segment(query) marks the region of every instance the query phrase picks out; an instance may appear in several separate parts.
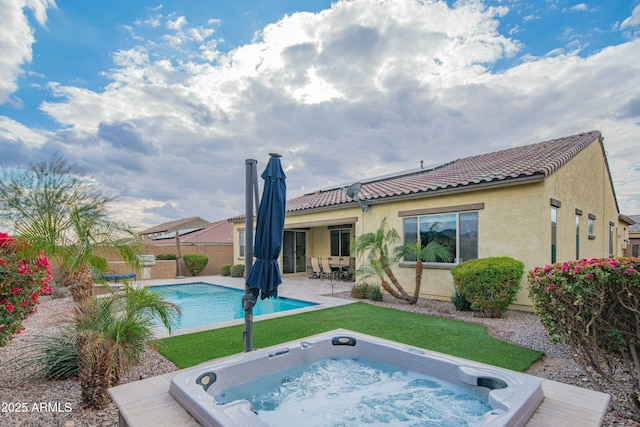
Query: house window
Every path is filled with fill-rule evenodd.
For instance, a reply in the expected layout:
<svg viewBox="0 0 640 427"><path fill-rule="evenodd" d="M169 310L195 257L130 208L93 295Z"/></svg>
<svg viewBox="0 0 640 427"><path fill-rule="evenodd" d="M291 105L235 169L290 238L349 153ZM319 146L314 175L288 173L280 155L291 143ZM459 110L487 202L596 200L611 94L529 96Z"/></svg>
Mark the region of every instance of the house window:
<svg viewBox="0 0 640 427"><path fill-rule="evenodd" d="M580 259L580 219L581 219L580 215L576 215L576 260Z"/></svg>
<svg viewBox="0 0 640 427"><path fill-rule="evenodd" d="M339 229L330 229L330 252L331 256L346 257L350 257L351 230L347 228L343 228Z"/></svg>
<svg viewBox="0 0 640 427"><path fill-rule="evenodd" d="M239 231L239 255L240 257L244 257L245 255L245 245L246 247L245 236L246 236L245 231Z"/></svg>
<svg viewBox="0 0 640 427"><path fill-rule="evenodd" d="M463 213L445 213L412 217L404 217L403 222L403 235L405 243L419 241L422 247L431 242L435 241L447 247L452 256L459 262L470 259L476 259L478 255L478 212L465 212ZM405 261L416 261L416 259L405 258Z"/></svg>
<svg viewBox="0 0 640 427"><path fill-rule="evenodd" d="M591 239L595 239L595 224L596 216L592 214L588 214L588 238Z"/></svg>
<svg viewBox="0 0 640 427"><path fill-rule="evenodd" d="M614 255L614 240L615 224L611 222L609 224L609 257L613 257Z"/></svg>
<svg viewBox="0 0 640 427"><path fill-rule="evenodd" d="M553 207L551 209L551 264L557 263L557 208Z"/></svg>

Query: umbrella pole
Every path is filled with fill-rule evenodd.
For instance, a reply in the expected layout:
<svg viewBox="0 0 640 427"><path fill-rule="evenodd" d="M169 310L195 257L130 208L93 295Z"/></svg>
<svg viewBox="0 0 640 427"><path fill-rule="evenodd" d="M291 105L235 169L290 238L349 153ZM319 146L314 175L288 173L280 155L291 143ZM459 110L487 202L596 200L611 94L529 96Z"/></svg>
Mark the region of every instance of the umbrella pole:
<svg viewBox="0 0 640 427"><path fill-rule="evenodd" d="M256 298L250 290L246 280L251 270L253 263L253 210L254 205L253 201L254 193L256 198L255 205L257 209L258 204L257 197L258 193L257 170L257 161L253 159L245 159L246 171L245 211L245 294L243 297L243 309L245 313L245 328L243 334L245 348L245 352L249 352L253 350L253 330L252 326L253 318L253 307L256 302Z"/></svg>

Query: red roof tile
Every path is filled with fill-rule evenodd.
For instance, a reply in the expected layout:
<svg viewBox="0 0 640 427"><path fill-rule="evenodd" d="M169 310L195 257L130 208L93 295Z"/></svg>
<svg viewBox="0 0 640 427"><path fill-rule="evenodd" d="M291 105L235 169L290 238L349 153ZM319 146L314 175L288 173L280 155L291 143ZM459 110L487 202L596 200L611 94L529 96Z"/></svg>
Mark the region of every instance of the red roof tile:
<svg viewBox="0 0 640 427"><path fill-rule="evenodd" d="M593 131L533 144L460 159L429 169L362 181L362 187L359 194L360 199L364 202L409 195L434 192L453 188L470 187L477 184L504 182L508 180L537 176L544 178L552 174L587 146L601 137L601 132ZM287 201L287 212L296 212L311 209L324 208L353 202L340 187L307 194Z"/></svg>

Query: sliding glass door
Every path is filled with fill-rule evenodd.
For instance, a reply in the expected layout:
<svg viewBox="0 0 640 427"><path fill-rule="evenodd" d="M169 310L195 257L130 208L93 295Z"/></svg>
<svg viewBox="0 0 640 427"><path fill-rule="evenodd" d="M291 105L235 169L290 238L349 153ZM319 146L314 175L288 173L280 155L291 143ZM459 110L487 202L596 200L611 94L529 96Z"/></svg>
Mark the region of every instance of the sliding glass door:
<svg viewBox="0 0 640 427"><path fill-rule="evenodd" d="M283 253L283 274L297 273L306 272L306 233L301 231L292 231L284 230Z"/></svg>

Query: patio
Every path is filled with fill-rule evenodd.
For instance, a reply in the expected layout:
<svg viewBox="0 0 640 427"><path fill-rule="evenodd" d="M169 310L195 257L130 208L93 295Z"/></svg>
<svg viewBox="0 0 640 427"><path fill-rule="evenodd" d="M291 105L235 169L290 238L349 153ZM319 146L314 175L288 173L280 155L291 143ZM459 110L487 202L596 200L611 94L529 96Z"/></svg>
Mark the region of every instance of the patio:
<svg viewBox="0 0 640 427"><path fill-rule="evenodd" d="M195 426L199 425L168 393L171 378L180 371L163 375L123 385L110 389L110 394L118 409L121 426L174 425ZM600 426L609 404L609 395L543 378L534 377L541 382L545 398L532 418L528 421L527 426ZM301 310L315 310L326 307L348 304L352 301L342 298L331 298L331 294L350 290L352 282L331 282L327 280L310 280L304 276L286 278L278 290L281 296L316 302L321 305ZM158 281L137 282L146 285L186 283L201 281L242 289L244 288L244 279L215 276L213 277L196 277ZM221 327L244 323L243 318L215 325ZM286 314L266 314L263 318L277 317ZM190 333L196 330L186 330L179 333Z"/></svg>

